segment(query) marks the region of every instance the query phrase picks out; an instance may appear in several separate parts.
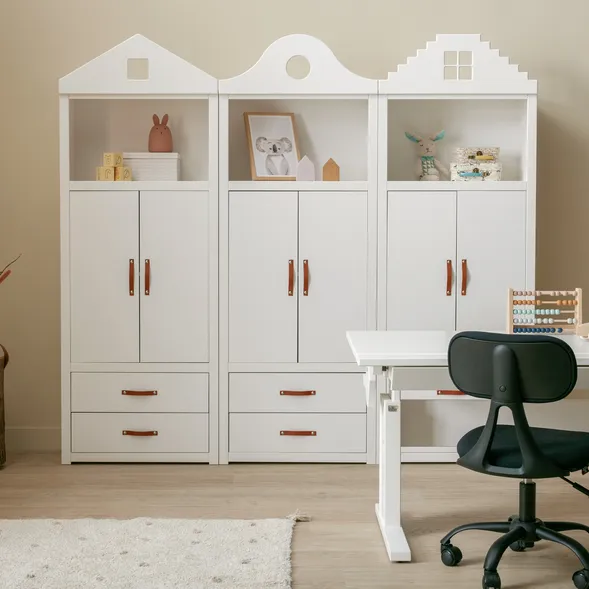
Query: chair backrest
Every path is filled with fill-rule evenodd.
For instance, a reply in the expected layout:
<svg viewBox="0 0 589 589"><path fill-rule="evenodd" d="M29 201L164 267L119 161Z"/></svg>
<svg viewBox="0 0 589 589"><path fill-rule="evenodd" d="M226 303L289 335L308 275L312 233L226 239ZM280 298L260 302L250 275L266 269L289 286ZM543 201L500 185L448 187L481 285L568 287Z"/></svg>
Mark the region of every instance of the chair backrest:
<svg viewBox="0 0 589 589"><path fill-rule="evenodd" d="M491 400L487 422L477 442L469 452L459 459L458 463L470 469L489 474L525 478L542 478L563 476L569 473L556 465L541 452L532 435L524 409L524 403L548 403L563 399L574 389L577 379L577 367L575 355L569 345L555 337L506 334L471 331L458 333L451 339L448 350L448 360L451 379L459 390L471 396ZM511 410L522 459L521 468L500 467L489 462L489 452L492 448L500 407L506 407Z"/></svg>

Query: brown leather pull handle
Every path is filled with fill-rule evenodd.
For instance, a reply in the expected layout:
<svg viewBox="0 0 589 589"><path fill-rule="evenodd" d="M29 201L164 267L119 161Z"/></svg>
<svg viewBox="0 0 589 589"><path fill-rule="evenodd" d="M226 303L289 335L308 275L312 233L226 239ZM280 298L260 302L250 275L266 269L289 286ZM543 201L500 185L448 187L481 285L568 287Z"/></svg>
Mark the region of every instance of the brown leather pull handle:
<svg viewBox="0 0 589 589"><path fill-rule="evenodd" d="M134 259L130 259L129 262L129 294L130 296L134 296L135 271L134 268Z"/></svg>
<svg viewBox="0 0 589 589"><path fill-rule="evenodd" d="M452 292L452 260L448 259L446 265L447 272L446 293L447 296L451 296Z"/></svg>
<svg viewBox="0 0 589 589"><path fill-rule="evenodd" d="M292 390L281 390L280 393L281 396L315 396L317 391L313 390L302 390L298 391Z"/></svg>
<svg viewBox="0 0 589 589"><path fill-rule="evenodd" d="M148 296L150 295L150 271L151 267L149 259L145 259L145 295Z"/></svg>
<svg viewBox="0 0 589 589"><path fill-rule="evenodd" d="M305 436L312 437L316 436L316 431L312 430L281 430L280 433L281 436Z"/></svg>
<svg viewBox="0 0 589 589"><path fill-rule="evenodd" d="M462 280L461 293L464 297L467 293L467 261L466 259L462 259L461 265L462 269Z"/></svg>
<svg viewBox="0 0 589 589"><path fill-rule="evenodd" d="M454 396L463 395L465 394L461 391L455 390L437 390L437 395Z"/></svg>
<svg viewBox="0 0 589 589"><path fill-rule="evenodd" d="M293 296L294 294L294 259L293 261L292 259L288 261L288 296Z"/></svg>
<svg viewBox="0 0 589 589"><path fill-rule="evenodd" d="M307 259L303 260L303 278L304 276L303 285L303 294L304 296L308 296L309 284L309 264Z"/></svg>
<svg viewBox="0 0 589 589"><path fill-rule="evenodd" d="M122 435L141 437L159 436L158 435L158 431L142 431L126 430L122 430Z"/></svg>
<svg viewBox="0 0 589 589"><path fill-rule="evenodd" d="M159 391L155 390L122 390L121 393L122 395L131 396L157 396Z"/></svg>

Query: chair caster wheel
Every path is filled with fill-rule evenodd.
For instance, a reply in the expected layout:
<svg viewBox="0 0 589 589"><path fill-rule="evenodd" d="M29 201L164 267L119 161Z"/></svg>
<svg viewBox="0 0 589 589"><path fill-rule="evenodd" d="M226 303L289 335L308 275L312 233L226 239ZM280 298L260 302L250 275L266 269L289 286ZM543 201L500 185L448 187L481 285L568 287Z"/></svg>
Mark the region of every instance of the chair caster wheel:
<svg viewBox="0 0 589 589"><path fill-rule="evenodd" d="M501 581L499 575L495 570L495 572L489 571L485 571L484 574L482 584L482 589L501 589Z"/></svg>
<svg viewBox="0 0 589 589"><path fill-rule="evenodd" d="M446 566L450 567L457 566L461 561L463 556L459 548L454 546L451 544L441 545L441 557L442 563Z"/></svg>
<svg viewBox="0 0 589 589"><path fill-rule="evenodd" d="M518 540L510 545L510 549L515 552L522 552L526 550L527 548L531 548L534 546L534 542L527 542L524 540Z"/></svg>
<svg viewBox="0 0 589 589"><path fill-rule="evenodd" d="M583 569L578 571L573 574L572 579L576 589L589 589L589 570Z"/></svg>

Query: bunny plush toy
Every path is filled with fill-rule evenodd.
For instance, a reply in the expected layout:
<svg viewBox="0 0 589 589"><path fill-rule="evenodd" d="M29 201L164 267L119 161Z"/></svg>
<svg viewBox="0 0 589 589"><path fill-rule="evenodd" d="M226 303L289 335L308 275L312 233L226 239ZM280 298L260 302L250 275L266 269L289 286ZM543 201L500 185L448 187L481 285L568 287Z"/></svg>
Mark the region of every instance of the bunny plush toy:
<svg viewBox="0 0 589 589"><path fill-rule="evenodd" d="M164 152L168 153L173 151L173 143L171 129L167 126L168 120L168 114L164 115L160 123L159 117L154 113L153 118L154 127L153 125L149 135L148 144L148 152Z"/></svg>
<svg viewBox="0 0 589 589"><path fill-rule="evenodd" d="M410 140L418 144L418 151L419 159L416 166L417 175L419 180L428 181L437 181L441 180L441 174L448 175L448 171L436 158L436 147L435 143L443 138L446 132L442 130L435 135L432 135L424 139L418 135L405 132L405 136Z"/></svg>

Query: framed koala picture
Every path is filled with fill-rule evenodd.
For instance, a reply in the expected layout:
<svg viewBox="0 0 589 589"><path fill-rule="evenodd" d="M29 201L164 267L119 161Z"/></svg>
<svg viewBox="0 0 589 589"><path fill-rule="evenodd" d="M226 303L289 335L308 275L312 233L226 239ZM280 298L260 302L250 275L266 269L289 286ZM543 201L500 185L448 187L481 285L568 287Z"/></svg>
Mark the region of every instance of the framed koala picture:
<svg viewBox="0 0 589 589"><path fill-rule="evenodd" d="M298 162L300 158L295 122L293 113L258 113L246 112L244 114L250 158L250 163L252 180L295 180Z"/></svg>

